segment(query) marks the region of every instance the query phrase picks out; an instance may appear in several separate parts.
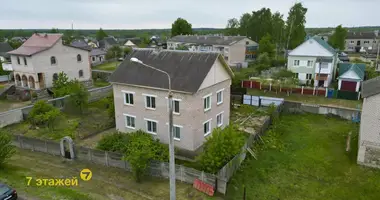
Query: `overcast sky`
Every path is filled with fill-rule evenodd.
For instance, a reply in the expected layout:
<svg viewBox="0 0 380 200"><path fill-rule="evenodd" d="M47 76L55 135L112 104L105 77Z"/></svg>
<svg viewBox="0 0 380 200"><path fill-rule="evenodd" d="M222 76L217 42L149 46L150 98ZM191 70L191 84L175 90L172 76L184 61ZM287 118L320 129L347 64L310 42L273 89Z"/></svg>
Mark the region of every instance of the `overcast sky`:
<svg viewBox="0 0 380 200"><path fill-rule="evenodd" d="M278 11L284 14L285 20L290 7L297 1L293 0L132 0L15 0L7 1L1 4L0 19L0 29L19 29L50 28L54 27L62 29L66 29L71 28L71 23L74 22L74 29L97 29L101 27L105 29L137 29L160 28L170 28L173 21L179 17L186 19L196 28L202 27L225 28L228 19L234 17L238 18L244 13L259 9L263 7L267 7L273 11ZM306 18L306 27L334 27L340 24L347 26L371 26L380 25L378 14L380 4L380 0L305 0L301 1L308 10Z"/></svg>

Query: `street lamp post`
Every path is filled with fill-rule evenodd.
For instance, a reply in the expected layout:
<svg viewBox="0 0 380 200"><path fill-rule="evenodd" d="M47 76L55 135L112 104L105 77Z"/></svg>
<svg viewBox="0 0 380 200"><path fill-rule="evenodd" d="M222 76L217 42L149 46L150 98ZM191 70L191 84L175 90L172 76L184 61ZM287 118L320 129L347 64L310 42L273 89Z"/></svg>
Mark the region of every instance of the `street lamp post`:
<svg viewBox="0 0 380 200"><path fill-rule="evenodd" d="M169 170L170 190L170 200L175 200L176 198L176 185L175 180L176 182L175 169L175 163L174 146L173 125L173 107L172 98L171 83L171 79L170 75L166 72L164 71L151 66L144 63L140 60L136 58L132 57L129 61L140 64L144 66L160 72L166 74L168 78L169 89L168 94L169 117Z"/></svg>

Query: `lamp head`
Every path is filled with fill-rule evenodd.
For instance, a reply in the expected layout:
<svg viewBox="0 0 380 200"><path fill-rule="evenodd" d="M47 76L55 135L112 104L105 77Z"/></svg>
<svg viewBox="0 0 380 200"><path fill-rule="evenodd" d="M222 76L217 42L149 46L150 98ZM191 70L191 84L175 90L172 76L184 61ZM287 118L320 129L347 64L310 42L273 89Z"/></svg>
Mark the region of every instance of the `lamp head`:
<svg viewBox="0 0 380 200"><path fill-rule="evenodd" d="M129 60L132 62L136 63L140 63L141 65L142 61L134 57L133 57Z"/></svg>

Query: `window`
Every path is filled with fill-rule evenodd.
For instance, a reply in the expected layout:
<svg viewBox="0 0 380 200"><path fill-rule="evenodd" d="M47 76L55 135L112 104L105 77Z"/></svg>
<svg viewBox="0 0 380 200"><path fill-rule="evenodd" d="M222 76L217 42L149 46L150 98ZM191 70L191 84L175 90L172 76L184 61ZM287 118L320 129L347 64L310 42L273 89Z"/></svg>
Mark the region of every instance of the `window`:
<svg viewBox="0 0 380 200"><path fill-rule="evenodd" d="M176 125L173 125L173 131L174 139L176 140L180 140L181 136L181 127Z"/></svg>
<svg viewBox="0 0 380 200"><path fill-rule="evenodd" d="M131 129L135 129L135 121L136 117L131 115L125 114L124 113L125 119L125 125L126 127Z"/></svg>
<svg viewBox="0 0 380 200"><path fill-rule="evenodd" d="M217 105L219 105L223 103L223 91L224 89L217 91Z"/></svg>
<svg viewBox="0 0 380 200"><path fill-rule="evenodd" d="M20 59L21 58L17 57L17 62L20 66Z"/></svg>
<svg viewBox="0 0 380 200"><path fill-rule="evenodd" d="M95 61L95 57L92 57L92 61Z"/></svg>
<svg viewBox="0 0 380 200"><path fill-rule="evenodd" d="M147 132L153 134L157 134L157 121L146 119L145 119L147 123Z"/></svg>
<svg viewBox="0 0 380 200"><path fill-rule="evenodd" d="M23 58L24 61L24 65L27 65L27 61L26 57Z"/></svg>
<svg viewBox="0 0 380 200"><path fill-rule="evenodd" d="M376 40L374 40L373 42L375 45L376 41Z"/></svg>
<svg viewBox="0 0 380 200"><path fill-rule="evenodd" d="M145 96L146 96L145 99L145 107L149 109L155 109L156 107L155 101L156 97L151 95L146 95L142 94Z"/></svg>
<svg viewBox="0 0 380 200"><path fill-rule="evenodd" d="M294 73L294 78L297 78L298 80L299 74L298 73Z"/></svg>
<svg viewBox="0 0 380 200"><path fill-rule="evenodd" d="M179 100L173 100L173 113L176 114L180 114L179 109Z"/></svg>
<svg viewBox="0 0 380 200"><path fill-rule="evenodd" d="M217 126L219 127L223 125L223 113L225 112L222 112L216 116L217 120Z"/></svg>
<svg viewBox="0 0 380 200"><path fill-rule="evenodd" d="M79 53L77 56L77 62L81 62L82 60L81 55Z"/></svg>
<svg viewBox="0 0 380 200"><path fill-rule="evenodd" d="M306 79L308 80L312 79L312 74L306 74Z"/></svg>
<svg viewBox="0 0 380 200"><path fill-rule="evenodd" d="M367 41L364 41L364 44L369 44L371 42Z"/></svg>
<svg viewBox="0 0 380 200"><path fill-rule="evenodd" d="M124 104L127 105L134 105L134 97L133 99L134 92L126 91L122 91L124 94Z"/></svg>
<svg viewBox="0 0 380 200"><path fill-rule="evenodd" d="M83 70L79 70L79 77L83 77Z"/></svg>
<svg viewBox="0 0 380 200"><path fill-rule="evenodd" d="M51 65L55 65L56 63L56 59L53 55L50 59L51 63Z"/></svg>
<svg viewBox="0 0 380 200"><path fill-rule="evenodd" d="M58 78L58 77L57 73L54 73L53 76L53 81L57 80Z"/></svg>
<svg viewBox="0 0 380 200"><path fill-rule="evenodd" d="M312 67L313 65L313 61L311 61L309 60L307 64L307 66Z"/></svg>
<svg viewBox="0 0 380 200"><path fill-rule="evenodd" d="M204 97L203 96L204 106L204 111L207 111L211 109L211 95L213 94L210 94L208 95Z"/></svg>
<svg viewBox="0 0 380 200"><path fill-rule="evenodd" d="M206 136L210 134L211 132L211 119L209 120L205 122L204 121L203 127L204 125L204 136Z"/></svg>
<svg viewBox="0 0 380 200"><path fill-rule="evenodd" d="M299 66L300 64L300 60L294 60L294 66Z"/></svg>
<svg viewBox="0 0 380 200"><path fill-rule="evenodd" d="M350 43L353 43L351 44L356 43L354 41L350 41Z"/></svg>

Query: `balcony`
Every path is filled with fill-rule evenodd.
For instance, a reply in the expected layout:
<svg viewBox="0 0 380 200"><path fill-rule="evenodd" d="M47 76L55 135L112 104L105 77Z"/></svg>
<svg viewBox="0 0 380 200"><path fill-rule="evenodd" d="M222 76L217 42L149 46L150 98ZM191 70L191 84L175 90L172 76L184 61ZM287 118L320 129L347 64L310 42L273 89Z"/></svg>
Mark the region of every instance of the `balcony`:
<svg viewBox="0 0 380 200"><path fill-rule="evenodd" d="M315 72L316 73L327 74L331 74L332 72L332 63L322 63L321 68L320 67L320 63L316 63Z"/></svg>

